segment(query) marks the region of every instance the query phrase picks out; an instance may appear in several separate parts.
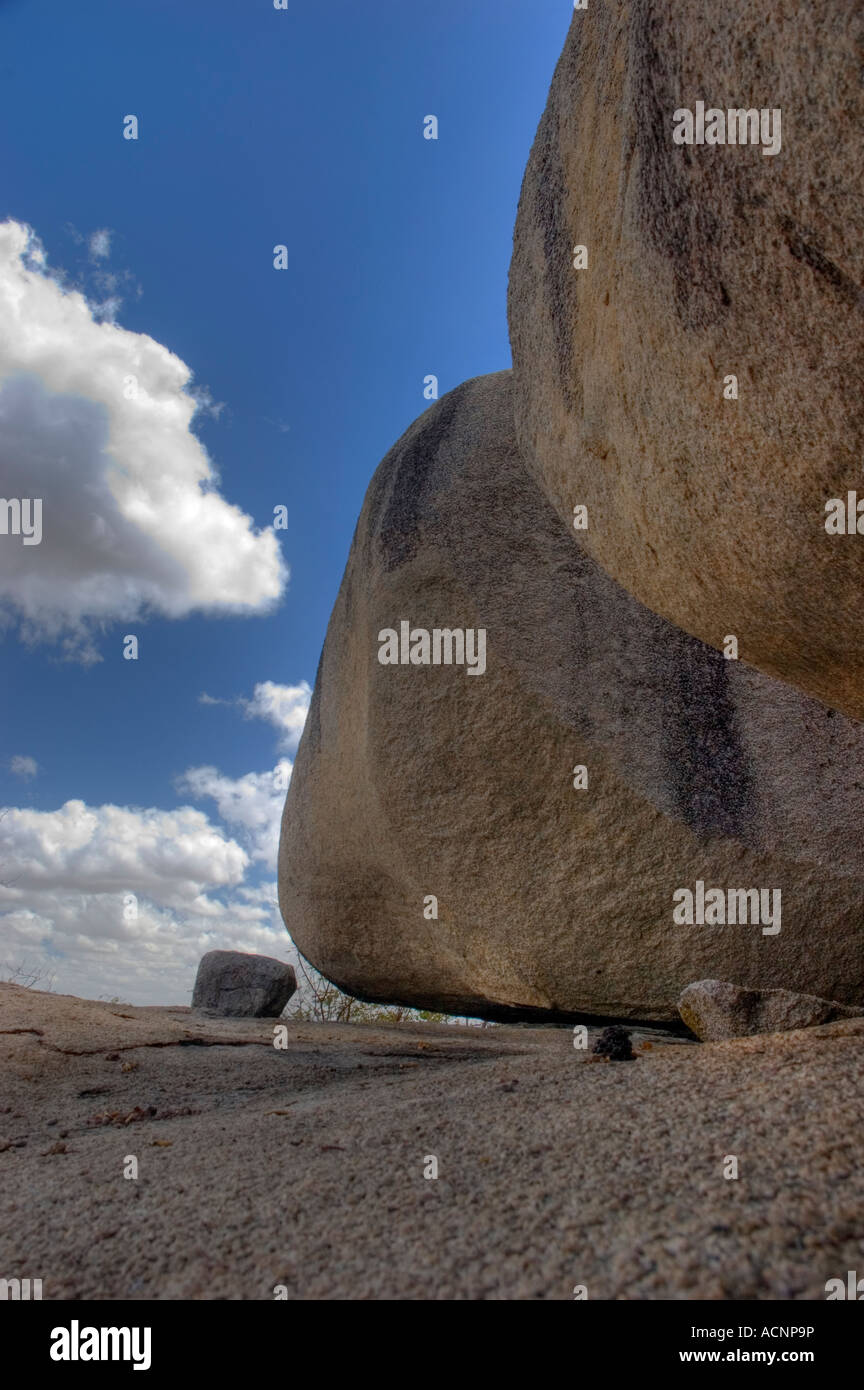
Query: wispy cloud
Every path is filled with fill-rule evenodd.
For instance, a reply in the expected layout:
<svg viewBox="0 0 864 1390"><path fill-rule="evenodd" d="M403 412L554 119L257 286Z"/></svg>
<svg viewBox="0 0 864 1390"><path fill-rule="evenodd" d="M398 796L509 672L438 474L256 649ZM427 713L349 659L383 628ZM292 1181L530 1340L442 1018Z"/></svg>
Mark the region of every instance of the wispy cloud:
<svg viewBox="0 0 864 1390"><path fill-rule="evenodd" d="M36 777L39 769L36 760L31 757L24 755L15 755L10 759L9 768L12 774L25 780Z"/></svg>
<svg viewBox="0 0 864 1390"><path fill-rule="evenodd" d="M88 249L91 260L96 261L107 259L110 254L112 233L110 229L102 228L91 233L88 239Z"/></svg>

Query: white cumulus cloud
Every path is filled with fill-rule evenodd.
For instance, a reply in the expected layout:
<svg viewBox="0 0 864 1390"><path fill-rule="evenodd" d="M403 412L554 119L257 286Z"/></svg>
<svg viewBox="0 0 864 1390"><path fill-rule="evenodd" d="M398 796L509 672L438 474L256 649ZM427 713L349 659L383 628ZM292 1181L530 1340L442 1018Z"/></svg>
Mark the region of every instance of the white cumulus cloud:
<svg viewBox="0 0 864 1390"><path fill-rule="evenodd" d="M58 990L88 997L117 996L135 1003L187 1003L200 956L215 948L256 952L296 961L296 953L279 915L275 881L249 882L250 874L275 873L281 816L293 764L283 756L272 770L230 777L213 766L190 767L176 782L179 793L196 801L211 801L222 825L188 804L171 811L69 801L55 811L0 807L0 980L16 971L53 981ZM292 747L299 741L311 693L306 681L290 687L267 681L255 685L253 697L225 702L202 696L205 703L229 705L268 720ZM18 754L12 762L36 763Z"/></svg>
<svg viewBox="0 0 864 1390"><path fill-rule="evenodd" d="M202 894L206 885L219 887L241 883L249 860L246 852L195 808L185 806L173 811L131 809L110 804L92 808L79 800L71 800L54 812L10 807L2 821L2 851L4 860L13 868L16 892L27 895L47 887L53 889L71 888L92 893L131 892L157 897L161 902L182 905Z"/></svg>
<svg viewBox="0 0 864 1390"><path fill-rule="evenodd" d="M247 716L266 720L280 732L279 746L286 751L295 751L304 727L312 694L311 687L303 680L296 686L286 686L269 681L256 684L251 700L243 701Z"/></svg>
<svg viewBox="0 0 864 1390"><path fill-rule="evenodd" d="M285 752L296 752L307 716L313 690L305 680L294 686L283 685L272 681L264 681L255 685L252 698L240 697L226 700L214 697L205 692L199 696L199 703L210 706L219 705L237 706L243 710L247 718L256 718L266 721L279 731L279 748Z"/></svg>
<svg viewBox="0 0 864 1390"><path fill-rule="evenodd" d="M54 978L57 989L90 997L115 995L139 1003L187 1003L200 955L218 947L291 957L291 946L278 912L275 883L248 884L243 881L250 861L246 851L199 810L185 806L175 811L143 810L108 805L93 807L72 800L53 813L9 808L0 822L0 978L18 968Z"/></svg>
<svg viewBox="0 0 864 1390"><path fill-rule="evenodd" d="M178 781L178 790L198 800L212 799L223 822L239 834L253 859L262 861L273 871L276 866L281 815L292 766L288 759L282 759L272 771L260 773L250 772L238 778L228 777L212 766L203 766L189 769Z"/></svg>
<svg viewBox="0 0 864 1390"><path fill-rule="evenodd" d="M91 633L95 624L157 613L178 619L194 611L249 613L269 612L283 591L288 575L273 528L256 529L250 517L220 495L210 457L190 427L199 404L191 393L192 373L187 365L155 339L108 322L80 292L67 289L47 271L44 252L28 227L10 220L0 225L0 473L5 497L42 498L42 542L25 546L19 537L3 536L0 545L0 598L7 622L17 619L24 640L60 640L70 655L96 660ZM91 253L108 246L91 237Z"/></svg>

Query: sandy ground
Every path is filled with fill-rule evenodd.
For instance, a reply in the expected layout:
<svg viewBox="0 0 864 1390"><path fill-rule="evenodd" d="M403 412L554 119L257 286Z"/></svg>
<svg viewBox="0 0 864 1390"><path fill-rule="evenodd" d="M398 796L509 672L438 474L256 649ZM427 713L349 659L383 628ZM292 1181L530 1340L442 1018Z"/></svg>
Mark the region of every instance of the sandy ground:
<svg viewBox="0 0 864 1390"><path fill-rule="evenodd" d="M586 1060L567 1029L289 1024L287 1049L273 1048L273 1022L211 1020L183 1008L151 1009L97 1003L0 984L0 1277L42 1278L44 1299L271 1299L280 1284L291 1299L572 1299L574 1285L586 1285L589 1299L825 1299L825 1280L864 1268L864 1019L724 1044L697 1045L653 1034L653 1045L630 1064ZM724 1158L737 1156L738 1180L724 1179ZM138 1159L138 1179L123 1178L130 1156ZM434 1154L438 1179L423 1177Z"/></svg>

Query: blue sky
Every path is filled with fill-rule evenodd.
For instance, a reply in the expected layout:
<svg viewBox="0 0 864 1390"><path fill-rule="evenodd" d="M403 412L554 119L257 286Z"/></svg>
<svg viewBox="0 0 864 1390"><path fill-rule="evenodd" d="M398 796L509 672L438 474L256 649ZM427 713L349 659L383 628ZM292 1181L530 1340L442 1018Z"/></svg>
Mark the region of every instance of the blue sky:
<svg viewBox="0 0 864 1390"><path fill-rule="evenodd" d="M328 0L291 0L284 12L267 0L152 0L140 7L109 0L0 0L0 277L0 495L43 498L42 544L0 534L0 696L0 881L0 962L50 967L59 990L147 1003L187 1001L200 951L219 945L289 954L274 902L275 825L282 796L273 768L287 773L362 499L375 466L425 406L423 377L436 373L442 394L468 377L510 366L504 305L513 225L523 169L573 10L568 0ZM143 399L120 400L119 384L140 358ZM139 637L139 660L123 660L125 634ZM423 140L425 115L439 117L439 140ZM274 506L287 507L288 529L273 533ZM273 269L273 246L287 246L288 270ZM138 140L122 138L127 114L139 118ZM190 390L201 394L191 423L182 416Z"/></svg>

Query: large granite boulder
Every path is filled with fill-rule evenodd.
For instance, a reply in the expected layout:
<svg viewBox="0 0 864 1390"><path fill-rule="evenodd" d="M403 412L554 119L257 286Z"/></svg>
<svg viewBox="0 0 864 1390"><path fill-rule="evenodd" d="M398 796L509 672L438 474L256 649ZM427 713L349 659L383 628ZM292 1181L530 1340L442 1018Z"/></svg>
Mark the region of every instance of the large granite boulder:
<svg viewBox="0 0 864 1390"><path fill-rule="evenodd" d="M860 463L864 452L864 205L861 194L864 135L864 7L839 0L813 6L755 6L742 0L683 7L672 0L624 0L575 12L526 172L516 227L509 298L519 438L531 468L570 533L576 504L588 506L588 530L578 534L589 553L645 605L719 650L735 634L743 660L856 717L864 717L864 535L827 533L826 502L864 496ZM709 110L764 109L772 142L780 109L780 150L759 144L676 144L672 132L687 133L681 111L691 112L696 140L699 101ZM575 246L587 247L587 268L574 269Z"/></svg>
<svg viewBox="0 0 864 1390"><path fill-rule="evenodd" d="M250 953L213 949L201 958L193 991L192 1008L207 1009L223 1016L244 1017L279 1017L297 987L295 973L290 965L277 959Z"/></svg>
<svg viewBox="0 0 864 1390"><path fill-rule="evenodd" d="M493 1017L545 1014L676 1022L679 993L695 978L732 978L749 987L803 989L850 1004L864 996L864 884L861 879L864 791L848 769L864 765L864 729L785 685L722 655L653 614L624 592L566 532L515 446L510 373L469 381L425 412L387 456L370 484L331 621L285 807L279 862L279 905L297 947L328 977L357 996ZM783 920L778 933L759 925L704 926L673 920L676 891L780 888ZM445 628L486 632L486 673L471 675L465 665L382 664L383 634L405 622L414 633ZM574 788L576 766L587 768L588 789Z"/></svg>

